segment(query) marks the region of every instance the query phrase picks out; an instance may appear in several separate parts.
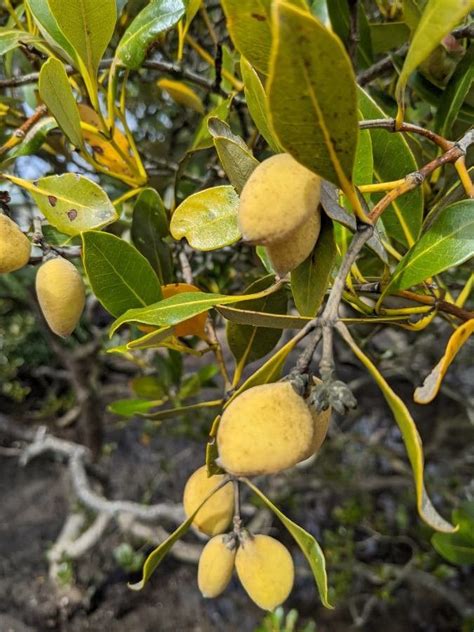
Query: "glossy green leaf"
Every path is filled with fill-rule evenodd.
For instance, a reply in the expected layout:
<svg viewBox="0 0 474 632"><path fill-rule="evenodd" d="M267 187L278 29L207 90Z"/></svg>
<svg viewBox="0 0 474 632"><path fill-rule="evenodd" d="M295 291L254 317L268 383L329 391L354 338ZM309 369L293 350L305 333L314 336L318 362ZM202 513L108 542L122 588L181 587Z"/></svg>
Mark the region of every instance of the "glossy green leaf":
<svg viewBox="0 0 474 632"><path fill-rule="evenodd" d="M458 509L453 511L452 521L459 526L458 532L451 534L438 533L434 534L431 541L436 551L446 559L453 564L466 565L474 564L474 502L465 501Z"/></svg>
<svg viewBox="0 0 474 632"><path fill-rule="evenodd" d="M409 173L416 171L418 167L414 157L406 141L401 134L393 134L385 130L370 130L374 162L374 175L378 181L391 181L403 178ZM422 188L418 187L412 191L398 198L383 214L383 222L389 236L407 246L413 245L420 234L423 215L423 201ZM359 108L365 120L386 118L385 114L366 92L359 88Z"/></svg>
<svg viewBox="0 0 474 632"><path fill-rule="evenodd" d="M30 182L10 175L2 175L7 179L28 191L50 224L63 233L74 236L86 231L103 227L115 221L118 217L115 208L102 188L87 178L78 174L68 173L57 176L47 176L34 182Z"/></svg>
<svg viewBox="0 0 474 632"><path fill-rule="evenodd" d="M339 39L309 14L282 1L275 3L274 18L274 36L270 72L267 88L270 116L273 128L281 146L301 163L322 177L340 186L344 191L349 190L358 138L356 85L351 63ZM330 81L328 77L336 77L337 81Z"/></svg>
<svg viewBox="0 0 474 632"><path fill-rule="evenodd" d="M143 575L142 580L134 584L129 584L129 588L136 591L142 589L158 566L175 543L178 540L188 531L192 524L194 519L198 513L205 504L213 495L217 491L230 481L220 483L213 489L199 506L193 514L186 520L163 542L149 555L145 561L143 568Z"/></svg>
<svg viewBox="0 0 474 632"><path fill-rule="evenodd" d="M96 76L100 62L114 32L116 20L116 0L67 0L48 0L50 9L60 29L72 46L92 77Z"/></svg>
<svg viewBox="0 0 474 632"><path fill-rule="evenodd" d="M172 260L170 248L164 240L169 234L168 218L161 197L154 189L148 188L141 192L134 206L131 230L132 241L137 248L149 261L162 284L170 283L173 275L172 266Z"/></svg>
<svg viewBox="0 0 474 632"><path fill-rule="evenodd" d="M176 25L185 13L185 6L182 0L151 0L132 22L125 32L116 49L116 58L123 65L131 69L138 69L144 61L148 48L160 35Z"/></svg>
<svg viewBox="0 0 474 632"><path fill-rule="evenodd" d="M256 71L246 59L242 57L240 63L241 72L244 83L244 93L249 112L259 132L267 142L270 148L276 153L280 152L281 150L272 130L270 125L267 98L264 88Z"/></svg>
<svg viewBox="0 0 474 632"><path fill-rule="evenodd" d="M281 336L281 330L250 325L243 325L229 322L227 326L227 339L229 347L237 363L243 367L266 355L276 346ZM252 310L270 313L286 314L288 300L286 290L283 286L279 291L262 298L240 303L239 306L245 310ZM273 276L267 276L251 284L246 290L245 294L253 294L270 286L273 282Z"/></svg>
<svg viewBox="0 0 474 632"><path fill-rule="evenodd" d="M294 300L300 316L315 317L322 303L331 278L331 273L336 260L337 253L332 222L323 212L321 231L315 247L311 255L291 273L291 287Z"/></svg>
<svg viewBox="0 0 474 632"><path fill-rule="evenodd" d="M237 213L239 202L239 198L232 186L225 185L203 190L189 196L180 204L173 214L170 226L171 235L177 240L185 238L193 248L204 251L215 250L234 243L240 239L241 235L239 230Z"/></svg>
<svg viewBox="0 0 474 632"><path fill-rule="evenodd" d="M440 273L449 268L460 264L474 256L474 200L463 200L444 208L417 242L407 253L398 264L384 293L389 294L398 290L402 290L422 282L432 276Z"/></svg>
<svg viewBox="0 0 474 632"><path fill-rule="evenodd" d="M62 63L58 60L54 58L50 58L41 68L39 79L39 92L42 99L64 133L74 146L82 148L83 142L80 123L81 123L78 109L66 72Z"/></svg>
<svg viewBox="0 0 474 632"><path fill-rule="evenodd" d="M403 97L406 84L410 75L430 54L442 41L445 36L449 34L452 29L459 24L468 13L474 9L474 0L428 0L414 34L397 83L396 93L399 106L403 106Z"/></svg>
<svg viewBox="0 0 474 632"><path fill-rule="evenodd" d="M250 150L241 137L233 134L229 126L224 122L212 116L208 122L208 127L213 139L216 150L223 168L230 182L237 192L240 193L253 170L257 167L259 163L253 156Z"/></svg>
<svg viewBox="0 0 474 632"><path fill-rule="evenodd" d="M439 134L449 138L451 135L452 127L456 120L463 103L470 91L474 78L474 46L470 45L463 58L456 68L445 89L442 96L437 109L435 119L435 127Z"/></svg>
<svg viewBox="0 0 474 632"><path fill-rule="evenodd" d="M297 543L309 564L317 586L322 604L327 608L331 609L334 607L329 603L328 590L328 583L326 569L326 564L324 554L320 546L314 537L300 526L291 520L286 516L248 479L243 479L246 484L279 519Z"/></svg>
<svg viewBox="0 0 474 632"><path fill-rule="evenodd" d="M422 447L422 442L414 421L408 409L402 399L394 392L376 367L357 345L345 326L338 324L337 329L359 360L365 367L380 389L387 403L390 408L400 430L412 468L416 491L418 512L421 518L435 530L448 533L456 530L453 526L438 514L427 494L424 484L424 459Z"/></svg>
<svg viewBox="0 0 474 632"><path fill-rule="evenodd" d="M153 269L145 257L129 243L111 234L95 231L91 231L83 234L83 262L92 290L105 309L115 316L119 316L127 310L137 307L146 306L159 300L162 296L159 281Z"/></svg>
<svg viewBox="0 0 474 632"><path fill-rule="evenodd" d="M229 321L241 325L246 325L252 327L256 327L272 329L301 329L312 319L308 317L300 317L292 315L270 313L266 311L258 311L237 307L228 306L218 306L217 309L222 316Z"/></svg>
<svg viewBox="0 0 474 632"><path fill-rule="evenodd" d="M364 130L360 132L357 147L352 177L353 177L353 181L356 185L369 184L373 181L374 166L372 142L370 132L369 130Z"/></svg>
<svg viewBox="0 0 474 632"><path fill-rule="evenodd" d="M113 323L111 330L111 336L117 328L126 323L135 322L159 327L163 326L174 325L206 311L218 305L237 303L246 300L263 297L277 290L280 285L275 285L268 289L251 296L242 295L230 296L225 295L199 292L193 292L177 294L147 307L136 309L130 309Z"/></svg>

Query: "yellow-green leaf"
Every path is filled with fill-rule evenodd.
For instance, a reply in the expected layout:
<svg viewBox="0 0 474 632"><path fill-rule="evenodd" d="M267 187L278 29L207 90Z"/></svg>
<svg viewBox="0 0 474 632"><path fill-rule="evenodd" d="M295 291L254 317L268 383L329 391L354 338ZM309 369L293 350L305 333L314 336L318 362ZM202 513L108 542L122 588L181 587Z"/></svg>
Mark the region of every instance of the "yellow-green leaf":
<svg viewBox="0 0 474 632"><path fill-rule="evenodd" d="M116 0L67 0L48 0L51 11L59 27L82 61L92 77L97 74L99 63L111 39L115 28L116 18Z"/></svg>
<svg viewBox="0 0 474 632"><path fill-rule="evenodd" d="M86 231L104 227L118 218L117 212L103 189L95 183L83 176L71 173L59 175L48 176L32 182L10 175L2 174L3 177L23 188L29 192L50 224L65 234L74 236Z"/></svg>
<svg viewBox="0 0 474 632"><path fill-rule="evenodd" d="M62 63L55 58L50 58L41 68L39 79L39 92L42 99L64 133L73 144L77 147L81 147L83 142L81 131L80 117L78 109L66 72Z"/></svg>
<svg viewBox="0 0 474 632"><path fill-rule="evenodd" d="M474 319L472 319L457 328L450 338L443 356L424 381L422 386L416 388L414 395L415 402L419 404L428 404L435 398L441 386L444 377L450 365L461 348L468 339L474 332Z"/></svg>
<svg viewBox="0 0 474 632"><path fill-rule="evenodd" d="M441 42L445 36L449 34L452 29L459 24L468 13L474 9L474 0L428 0L416 29L397 83L396 93L399 106L399 122L403 116L403 102L405 86L411 73L420 65Z"/></svg>
<svg viewBox="0 0 474 632"><path fill-rule="evenodd" d="M159 327L173 325L193 317L219 305L236 303L266 296L280 289L280 284L276 284L267 289L252 295L243 295L229 296L225 295L199 292L192 292L180 293L143 308L130 309L113 323L111 330L111 335L123 324L132 322Z"/></svg>
<svg viewBox="0 0 474 632"><path fill-rule="evenodd" d="M164 78L157 81L158 87L167 92L174 101L179 104L194 110L199 113L204 113L204 107L202 101L196 92L190 87L183 82Z"/></svg>
<svg viewBox="0 0 474 632"><path fill-rule="evenodd" d="M240 64L241 72L244 83L244 92L247 105L250 114L259 132L267 142L270 148L276 153L281 152L278 142L275 137L270 125L267 98L264 88L257 73L245 57L242 57Z"/></svg>
<svg viewBox="0 0 474 632"><path fill-rule="evenodd" d="M342 188L345 192L352 190L351 179L358 138L356 83L350 60L340 40L311 15L281 0L277 0L274 5L273 20L273 40L270 70L267 89L271 123L281 146L309 169Z"/></svg>
<svg viewBox="0 0 474 632"><path fill-rule="evenodd" d="M173 214L170 225L170 231L173 237L177 240L185 238L193 248L204 251L215 250L234 243L240 239L241 235L238 226L237 211L239 202L239 198L233 187L226 185L203 190L189 196L180 204Z"/></svg>
<svg viewBox="0 0 474 632"><path fill-rule="evenodd" d="M264 503L279 519L292 536L306 558L309 564L317 586L322 604L327 608L331 609L334 607L329 603L328 596L328 584L325 559L323 551L314 537L300 526L291 520L286 516L252 483L247 479L243 479L246 484Z"/></svg>
<svg viewBox="0 0 474 632"><path fill-rule="evenodd" d="M373 363L363 352L355 342L345 326L339 323L337 329L359 360L366 368L380 389L398 425L403 438L412 469L415 483L418 511L421 518L435 530L448 533L456 531L454 526L441 517L433 505L426 491L424 483L424 458L422 448L422 442L414 421L408 409L400 397L394 392Z"/></svg>
<svg viewBox="0 0 474 632"><path fill-rule="evenodd" d="M196 510L163 542L147 557L144 564L142 573L142 579L138 582L134 584L129 584L129 588L136 591L141 590L145 585L153 573L177 540L178 540L188 531L192 524L194 519L200 510L213 495L226 484L230 484L230 480L226 480L216 486L206 497Z"/></svg>

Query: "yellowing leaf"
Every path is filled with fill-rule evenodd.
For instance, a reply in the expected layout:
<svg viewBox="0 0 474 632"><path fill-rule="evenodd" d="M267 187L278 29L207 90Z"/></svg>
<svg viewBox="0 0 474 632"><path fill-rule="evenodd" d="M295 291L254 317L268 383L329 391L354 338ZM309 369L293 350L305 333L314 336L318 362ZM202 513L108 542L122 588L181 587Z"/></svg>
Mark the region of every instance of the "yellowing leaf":
<svg viewBox="0 0 474 632"><path fill-rule="evenodd" d="M420 65L451 31L455 26L459 24L468 13L474 9L474 0L428 0L415 32L401 72L397 84L396 93L399 106L399 113L397 119L400 123L403 116L403 103L405 86L411 73Z"/></svg>
<svg viewBox="0 0 474 632"><path fill-rule="evenodd" d="M351 179L358 138L357 101L355 79L350 60L340 40L308 13L282 1L276 1L274 7L272 55L267 89L270 117L273 129L281 146L307 168L340 187L347 193L353 191ZM336 82L329 77L338 77Z"/></svg>
<svg viewBox="0 0 474 632"><path fill-rule="evenodd" d="M163 90L165 90L176 103L192 109L199 113L204 113L204 107L200 98L192 88L182 82L164 78L157 81L157 85Z"/></svg>
<svg viewBox="0 0 474 632"><path fill-rule="evenodd" d="M415 390L414 397L415 402L419 404L427 404L433 400L438 393L444 377L450 365L461 348L468 339L474 332L474 319L471 319L456 329L450 338L443 356L431 372L425 379L423 385L419 387Z"/></svg>
<svg viewBox="0 0 474 632"><path fill-rule="evenodd" d="M198 250L206 251L218 249L236 242L241 236L238 226L237 213L239 198L232 186L219 186L203 190L191 195L180 204L173 214L170 225L170 231L175 240L186 238L191 246Z"/></svg>
<svg viewBox="0 0 474 632"><path fill-rule="evenodd" d="M412 468L415 484L417 500L417 506L420 517L435 530L448 533L457 530L452 525L439 515L428 496L424 484L424 458L422 448L422 442L414 421L407 407L398 395L394 392L373 363L362 351L355 342L345 326L339 323L337 329L357 357L369 372L380 389L400 429Z"/></svg>
<svg viewBox="0 0 474 632"><path fill-rule="evenodd" d="M101 122L99 117L93 109L85 105L80 104L79 107L80 116L82 121L95 128L97 132L87 129L83 129L82 134L85 141L89 146L97 163L110 171L137 182L137 173L131 168L132 155L131 148L125 135L116 126L114 127L113 138L116 147L100 132L101 128Z"/></svg>

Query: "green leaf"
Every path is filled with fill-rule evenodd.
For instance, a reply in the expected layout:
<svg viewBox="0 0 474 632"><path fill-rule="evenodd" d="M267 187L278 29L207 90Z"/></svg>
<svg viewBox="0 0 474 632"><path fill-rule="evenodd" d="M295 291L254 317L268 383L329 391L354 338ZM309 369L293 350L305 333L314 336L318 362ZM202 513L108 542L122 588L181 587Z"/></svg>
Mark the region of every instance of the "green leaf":
<svg viewBox="0 0 474 632"><path fill-rule="evenodd" d="M230 480L226 480L216 486L207 496L195 511L163 542L149 555L145 561L143 568L143 575L141 581L134 584L129 584L129 588L136 591L141 590L145 585L153 573L169 551L177 540L179 540L190 528L197 514L210 498L220 489L226 484L229 484Z"/></svg>
<svg viewBox="0 0 474 632"><path fill-rule="evenodd" d="M330 282L331 274L337 254L332 221L322 212L322 220L321 231L315 247L311 255L291 273L291 287L294 300L299 313L303 316L315 317L321 305Z"/></svg>
<svg viewBox="0 0 474 632"><path fill-rule="evenodd" d="M278 290L279 284L275 285L254 295L243 295L229 296L225 295L199 292L188 292L175 295L144 308L130 309L113 323L111 330L111 336L122 324L133 322L161 327L160 326L174 325L206 311L218 305L223 305L235 303L255 298L260 298Z"/></svg>
<svg viewBox="0 0 474 632"><path fill-rule="evenodd" d="M242 138L232 133L230 127L224 122L212 116L208 122L208 127L213 139L216 150L223 168L230 182L237 192L240 193L250 175L259 163L254 157Z"/></svg>
<svg viewBox="0 0 474 632"><path fill-rule="evenodd" d="M245 483L279 519L297 543L309 564L317 586L322 604L327 608L331 609L334 607L329 603L328 596L328 583L326 569L326 564L324 554L320 546L314 537L300 526L291 520L284 514L248 479L244 479Z"/></svg>
<svg viewBox="0 0 474 632"><path fill-rule="evenodd" d="M25 189L29 192L48 221L56 228L63 233L74 236L86 231L103 227L115 221L118 217L115 209L103 189L87 178L77 174L67 173L57 176L47 176L34 182L30 182L14 176L3 174L5 178Z"/></svg>
<svg viewBox="0 0 474 632"><path fill-rule="evenodd" d="M385 130L370 130L372 142L374 165L374 174L378 181L391 181L403 178L409 173L416 171L418 167L414 157L406 141L401 134L393 134ZM383 214L383 222L389 236L409 247L414 244L420 233L423 215L423 201L422 188L418 187L412 191L398 198ZM385 114L364 90L359 87L359 107L365 120L385 118Z"/></svg>
<svg viewBox="0 0 474 632"><path fill-rule="evenodd" d="M217 118L222 122L228 118L233 97L231 94L227 99L224 99L213 108L201 121L197 129L191 146L189 151L194 152L200 150L209 148L213 146L213 141L211 133L209 131L208 124L211 118Z"/></svg>
<svg viewBox="0 0 474 632"><path fill-rule="evenodd" d="M116 49L116 59L123 65L130 69L138 69L144 61L148 48L160 35L176 25L185 13L185 4L180 0L151 0L132 22L125 32Z"/></svg>
<svg viewBox="0 0 474 632"><path fill-rule="evenodd" d="M431 541L436 551L451 563L463 565L474 564L474 502L465 501L459 508L453 511L453 522L459 526L458 532L451 534L438 533L434 534Z"/></svg>
<svg viewBox="0 0 474 632"><path fill-rule="evenodd" d="M138 398L127 398L129 399L116 400L107 406L108 411L115 414L126 417L133 417L140 413L144 415L153 408L154 408L162 404L162 400L153 400Z"/></svg>
<svg viewBox="0 0 474 632"><path fill-rule="evenodd" d="M416 491L418 512L421 518L435 530L448 533L455 530L453 526L439 515L428 496L424 484L424 458L422 448L422 442L414 421L408 409L401 398L394 392L373 363L356 344L346 327L339 324L336 328L350 347L355 355L365 367L380 389L387 403L390 408L400 430L412 468Z"/></svg>
<svg viewBox="0 0 474 632"><path fill-rule="evenodd" d="M239 240L241 236L238 224L238 217L237 213L239 202L239 198L232 186L225 185L203 190L189 196L180 204L173 214L170 226L171 235L177 240L185 238L193 248L203 251L215 250L234 243Z"/></svg>
<svg viewBox="0 0 474 632"><path fill-rule="evenodd" d="M58 23L53 15L47 0L26 0L26 3L40 31L47 41L60 50L65 58L77 67L78 63L77 53L72 45L59 27Z"/></svg>
<svg viewBox="0 0 474 632"><path fill-rule="evenodd" d="M353 181L356 185L369 184L373 182L374 165L372 143L370 132L369 130L364 130L360 132L357 147L352 177Z"/></svg>
<svg viewBox="0 0 474 632"><path fill-rule="evenodd" d="M9 52L18 48L21 44L28 45L33 45L41 41L41 39L23 31L11 29L6 29L4 30L0 29L0 56L2 56Z"/></svg>
<svg viewBox="0 0 474 632"><path fill-rule="evenodd" d="M474 45L470 45L467 50L463 58L456 68L443 93L436 112L435 123L435 128L439 134L449 138L451 135L452 127L456 120L463 103L470 91L471 86L474 80Z"/></svg>
<svg viewBox="0 0 474 632"><path fill-rule="evenodd" d="M116 0L67 0L48 0L51 11L60 29L72 46L93 79L96 76L100 62L114 32L116 20Z"/></svg>
<svg viewBox="0 0 474 632"><path fill-rule="evenodd" d="M267 90L272 126L281 145L302 164L322 177L340 186L345 191L349 190L358 138L356 85L351 63L339 39L326 29L313 16L282 1L276 1L274 13L274 37L270 73L267 85Z"/></svg>
<svg viewBox="0 0 474 632"><path fill-rule="evenodd" d="M169 234L168 217L160 196L154 189L148 188L141 192L134 207L131 230L132 241L137 248L149 261L162 284L169 283L172 279L172 260L170 248L164 240Z"/></svg>
<svg viewBox="0 0 474 632"><path fill-rule="evenodd" d="M145 257L138 252L132 245L113 235L106 233L94 231L83 234L83 262L92 290L105 309L115 316L119 316L127 310L138 307L144 307L159 300L162 296L159 281L153 269Z"/></svg>
<svg viewBox="0 0 474 632"><path fill-rule="evenodd" d="M240 325L230 321L227 326L227 339L230 350L239 365L245 366L266 355L276 346L281 336L281 330L248 325ZM283 286L279 291L262 298L242 302L239 306L246 310L253 310L263 312L279 314L286 314L288 300L286 290ZM245 294L252 294L268 287L273 283L273 276L267 276L251 284L246 290Z"/></svg>
<svg viewBox="0 0 474 632"><path fill-rule="evenodd" d="M474 200L463 200L443 209L431 224L429 228L398 264L386 289L384 295L413 286L451 267L459 265L474 256Z"/></svg>
<svg viewBox="0 0 474 632"><path fill-rule="evenodd" d="M281 151L270 125L268 107L268 103L264 88L257 73L246 59L242 57L240 63L241 72L244 83L244 90L247 106L250 114L259 132L266 141L271 149L276 153Z"/></svg>
<svg viewBox="0 0 474 632"><path fill-rule="evenodd" d="M21 143L12 148L3 159L1 162L2 165L8 164L18 157L30 155L37 153L46 141L50 131L58 127L56 120L52 117L48 116L42 118L34 125L29 129Z"/></svg>
<svg viewBox="0 0 474 632"><path fill-rule="evenodd" d="M83 140L81 131L79 111L65 70L63 64L58 60L54 58L50 58L41 68L39 79L39 92L42 99L64 133L74 146L79 147L83 147Z"/></svg>
<svg viewBox="0 0 474 632"><path fill-rule="evenodd" d="M371 40L374 54L386 53L392 49L401 47L409 38L410 34L410 30L405 22L385 22L383 23L374 23L370 24L370 28Z"/></svg>
<svg viewBox="0 0 474 632"><path fill-rule="evenodd" d="M468 13L474 9L474 0L428 0L414 34L397 83L396 93L399 106L403 107L404 92L406 84L410 75L434 50L450 32L453 28L459 24Z"/></svg>
<svg viewBox="0 0 474 632"><path fill-rule="evenodd" d="M236 49L249 60L256 69L265 74L268 72L271 42L271 0L222 0L222 5L227 21L227 29Z"/></svg>

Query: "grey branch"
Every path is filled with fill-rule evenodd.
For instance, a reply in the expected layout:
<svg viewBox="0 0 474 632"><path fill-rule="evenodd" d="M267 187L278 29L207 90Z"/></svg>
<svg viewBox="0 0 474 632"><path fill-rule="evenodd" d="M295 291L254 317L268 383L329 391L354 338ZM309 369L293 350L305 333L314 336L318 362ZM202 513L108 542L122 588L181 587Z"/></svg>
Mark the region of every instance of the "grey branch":
<svg viewBox="0 0 474 632"><path fill-rule="evenodd" d="M90 451L83 446L47 434L45 428L40 428L33 442L25 448L19 461L25 466L32 458L50 451L67 459L73 489L79 500L87 507L98 513L113 516L123 513L132 515L141 520L148 521L154 521L162 519L178 524L184 519L184 515L181 504L169 503L160 503L148 506L136 502L119 500L115 501L107 499L94 491L91 487L87 474L85 465L90 458Z"/></svg>

